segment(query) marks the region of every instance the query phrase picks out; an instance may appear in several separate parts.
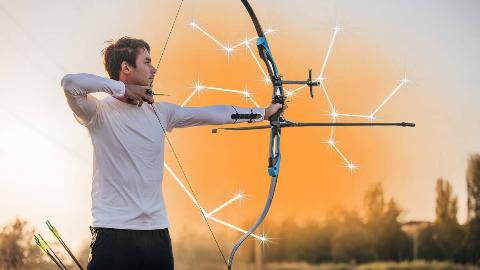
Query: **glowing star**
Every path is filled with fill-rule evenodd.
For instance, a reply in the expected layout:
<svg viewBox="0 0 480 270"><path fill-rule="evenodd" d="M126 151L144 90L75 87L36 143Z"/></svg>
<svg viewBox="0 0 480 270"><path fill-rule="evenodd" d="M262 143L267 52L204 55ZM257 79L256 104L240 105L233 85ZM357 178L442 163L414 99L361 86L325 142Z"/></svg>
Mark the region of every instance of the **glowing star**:
<svg viewBox="0 0 480 270"><path fill-rule="evenodd" d="M224 49L229 56L234 50L234 48L233 48L228 45L224 47Z"/></svg>
<svg viewBox="0 0 480 270"><path fill-rule="evenodd" d="M222 46L222 47L226 54L228 59L228 63L230 59L230 57L233 53L234 52L234 48L229 45L229 43L226 44L228 45Z"/></svg>
<svg viewBox="0 0 480 270"><path fill-rule="evenodd" d="M330 138L326 143L333 147L334 146L336 145L335 140L334 142L333 138Z"/></svg>
<svg viewBox="0 0 480 270"><path fill-rule="evenodd" d="M332 111L329 115L333 118L334 121L339 115L336 111Z"/></svg>
<svg viewBox="0 0 480 270"><path fill-rule="evenodd" d="M181 105L181 107L183 107L192 99L195 94L199 95L201 91L202 91L206 88L197 80L197 81L191 88L194 90L191 93L184 101Z"/></svg>
<svg viewBox="0 0 480 270"><path fill-rule="evenodd" d="M295 95L294 93L286 89L284 89L285 93L287 97L291 97Z"/></svg>
<svg viewBox="0 0 480 270"><path fill-rule="evenodd" d="M247 101L251 99L252 97L252 96L249 91L248 89L245 89L241 94L244 98L245 101Z"/></svg>
<svg viewBox="0 0 480 270"><path fill-rule="evenodd" d="M195 91L199 92L204 89L204 87L199 81L194 87Z"/></svg>
<svg viewBox="0 0 480 270"><path fill-rule="evenodd" d="M258 245L264 247L268 246L269 244L272 240L272 238L270 238L264 233L263 233L257 238L254 239L259 241Z"/></svg>
<svg viewBox="0 0 480 270"><path fill-rule="evenodd" d="M332 29L336 32L343 30L341 29L344 29L339 26L337 25Z"/></svg>
<svg viewBox="0 0 480 270"><path fill-rule="evenodd" d="M245 198L245 197L244 193L241 192L237 194L236 197L237 199L241 200Z"/></svg>
<svg viewBox="0 0 480 270"><path fill-rule="evenodd" d="M269 239L267 238L265 234L262 234L260 238L260 241L263 243L268 242Z"/></svg>
<svg viewBox="0 0 480 270"><path fill-rule="evenodd" d="M372 121L375 120L375 116L372 114L367 117Z"/></svg>
<svg viewBox="0 0 480 270"><path fill-rule="evenodd" d="M352 172L358 168L359 167L352 162L349 162L346 166L350 171L351 172Z"/></svg>
<svg viewBox="0 0 480 270"><path fill-rule="evenodd" d="M321 83L322 85L323 83L323 81L327 78L322 77L324 76L321 76L317 77L316 81Z"/></svg>

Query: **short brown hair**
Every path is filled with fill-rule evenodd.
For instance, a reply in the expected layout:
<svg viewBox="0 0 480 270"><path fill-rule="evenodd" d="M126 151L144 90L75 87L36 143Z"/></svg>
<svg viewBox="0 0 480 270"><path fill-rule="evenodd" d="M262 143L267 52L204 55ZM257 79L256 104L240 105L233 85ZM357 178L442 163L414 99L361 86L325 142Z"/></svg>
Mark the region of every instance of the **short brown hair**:
<svg viewBox="0 0 480 270"><path fill-rule="evenodd" d="M150 47L148 43L141 39L137 39L125 36L115 41L111 40L106 42L108 45L103 51L104 60L104 64L105 68L108 73L110 78L115 80L119 80L119 74L121 69L121 65L124 60L131 66L136 67L136 59L140 48L141 49L145 49L150 53Z"/></svg>

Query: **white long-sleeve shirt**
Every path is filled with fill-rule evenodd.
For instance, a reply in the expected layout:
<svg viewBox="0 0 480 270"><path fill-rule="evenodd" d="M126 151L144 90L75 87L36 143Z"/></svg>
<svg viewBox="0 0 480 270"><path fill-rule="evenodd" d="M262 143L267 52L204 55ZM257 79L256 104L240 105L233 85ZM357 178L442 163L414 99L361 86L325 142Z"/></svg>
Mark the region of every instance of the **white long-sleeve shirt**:
<svg viewBox="0 0 480 270"><path fill-rule="evenodd" d="M145 230L168 228L168 220L163 198L162 188L165 135L150 105L146 102L140 107L122 102L115 98L123 96L125 91L125 85L121 82L89 74L68 74L61 81L69 105L79 123L87 127L93 146L93 178L91 198L92 204L93 227ZM181 107L170 103L162 102L153 104L166 131L170 131L175 128L203 125L213 125L233 123L231 115L235 113L246 114L250 113L251 109L228 106L193 107ZM104 92L112 95L100 100L89 94L96 92ZM265 110L254 108L253 112L264 116Z"/></svg>

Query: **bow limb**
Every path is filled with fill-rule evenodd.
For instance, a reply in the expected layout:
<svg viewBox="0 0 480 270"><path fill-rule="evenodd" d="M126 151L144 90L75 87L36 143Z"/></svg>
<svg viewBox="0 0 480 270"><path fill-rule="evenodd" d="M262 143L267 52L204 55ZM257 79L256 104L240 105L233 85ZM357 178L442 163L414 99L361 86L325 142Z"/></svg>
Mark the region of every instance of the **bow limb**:
<svg viewBox="0 0 480 270"><path fill-rule="evenodd" d="M249 230L240 238L234 246L229 256L228 261L228 265L227 263L228 270L231 270L235 253L246 239L259 227L265 218L270 208L273 198L276 186L277 181L277 177L271 177L269 193L266 204L260 216L256 221L253 226L251 226Z"/></svg>
<svg viewBox="0 0 480 270"><path fill-rule="evenodd" d="M278 123L282 122L282 110L279 110L277 113L270 117L270 126L269 163L268 172L271 178L268 196L262 212L256 221L236 243L233 248L229 256L227 266L229 270L231 270L235 254L245 240L262 224L268 213L273 200L273 199L278 177L281 157L280 152L280 143L281 125ZM258 51L260 56L265 63L273 86L272 103L285 104L285 98L281 79L276 65L270 50L262 28L252 8L247 0L242 0L242 2L250 16L258 35L257 44Z"/></svg>

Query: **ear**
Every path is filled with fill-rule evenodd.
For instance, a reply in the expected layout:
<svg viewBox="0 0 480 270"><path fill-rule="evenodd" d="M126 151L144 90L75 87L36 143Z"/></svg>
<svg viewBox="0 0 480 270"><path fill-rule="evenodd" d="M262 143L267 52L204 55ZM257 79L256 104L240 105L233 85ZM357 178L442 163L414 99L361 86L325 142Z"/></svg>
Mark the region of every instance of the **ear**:
<svg viewBox="0 0 480 270"><path fill-rule="evenodd" d="M131 72L132 68L126 61L123 61L121 64L121 68L120 72L125 74L129 74Z"/></svg>

